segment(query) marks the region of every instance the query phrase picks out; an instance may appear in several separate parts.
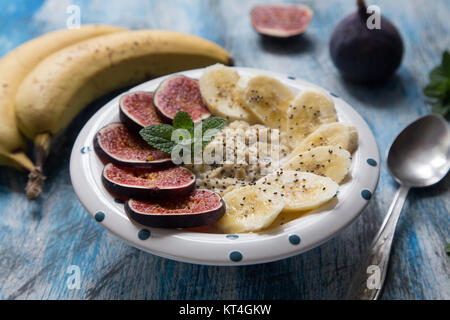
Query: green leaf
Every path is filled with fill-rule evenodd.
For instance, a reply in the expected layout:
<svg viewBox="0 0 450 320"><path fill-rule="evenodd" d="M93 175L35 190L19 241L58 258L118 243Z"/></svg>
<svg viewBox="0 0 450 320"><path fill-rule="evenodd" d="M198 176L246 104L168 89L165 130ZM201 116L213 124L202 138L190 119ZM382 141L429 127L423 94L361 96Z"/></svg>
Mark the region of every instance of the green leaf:
<svg viewBox="0 0 450 320"><path fill-rule="evenodd" d="M211 117L202 121L202 148L205 148L222 129L226 126L227 120L223 118L217 117Z"/></svg>
<svg viewBox="0 0 450 320"><path fill-rule="evenodd" d="M227 120L223 118L217 117L211 117L202 121L202 133L206 132L209 129L217 129L220 131L226 126Z"/></svg>
<svg viewBox="0 0 450 320"><path fill-rule="evenodd" d="M140 132L141 137L149 144L153 147L170 154L172 150L176 143L171 140L174 129L172 126L165 124L154 124L156 125L151 125L142 129Z"/></svg>
<svg viewBox="0 0 450 320"><path fill-rule="evenodd" d="M448 91L448 85L447 81L443 82L432 82L427 85L424 89L423 91L425 95L431 98L445 99L446 96Z"/></svg>
<svg viewBox="0 0 450 320"><path fill-rule="evenodd" d="M450 54L447 50L443 53L442 60L442 72L445 76L450 78Z"/></svg>
<svg viewBox="0 0 450 320"><path fill-rule="evenodd" d="M179 111L176 115L173 121L173 127L175 130L178 129L185 129L192 133L194 127L194 123L191 117L187 112L183 111Z"/></svg>
<svg viewBox="0 0 450 320"><path fill-rule="evenodd" d="M183 141L179 143L190 143L193 151L195 142L194 131L194 124L189 114L183 111L179 111L176 115L173 121L173 126L166 124L155 124L142 129L140 132L141 137L149 144L153 147L165 152L171 154L174 148L177 144L177 141L172 141L172 136L176 130L187 130L191 139ZM226 124L226 119L215 117L211 117L201 122L201 135L202 139L201 144L203 149L214 137L214 136L224 128ZM207 132L206 131L213 129L215 130ZM204 136L206 132L208 135Z"/></svg>
<svg viewBox="0 0 450 320"><path fill-rule="evenodd" d="M423 90L423 93L428 97L433 98L432 110L434 113L441 114L449 120L450 118L450 53L446 50L442 55L442 61L440 65L432 69L429 74L430 81Z"/></svg>
<svg viewBox="0 0 450 320"><path fill-rule="evenodd" d="M432 105L432 109L433 113L439 114L443 116L448 120L450 120L450 102L449 100L446 104L442 101L437 101Z"/></svg>
<svg viewBox="0 0 450 320"><path fill-rule="evenodd" d="M448 80L448 78L445 74L444 70L441 65L431 70L429 75L430 81L430 83L439 83L444 82Z"/></svg>
<svg viewBox="0 0 450 320"><path fill-rule="evenodd" d="M445 247L446 254L449 255L450 255L450 243L447 243Z"/></svg>

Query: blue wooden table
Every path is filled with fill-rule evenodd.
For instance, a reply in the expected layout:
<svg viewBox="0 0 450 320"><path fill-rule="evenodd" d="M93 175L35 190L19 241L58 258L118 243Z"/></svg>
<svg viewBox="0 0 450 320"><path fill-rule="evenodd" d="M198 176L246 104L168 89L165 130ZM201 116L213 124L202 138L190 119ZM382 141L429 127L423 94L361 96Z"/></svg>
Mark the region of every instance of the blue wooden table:
<svg viewBox="0 0 450 320"><path fill-rule="evenodd" d="M338 299L343 297L354 270L381 223L397 187L390 177L383 160L380 184L369 206L357 220L336 238L304 254L277 262L245 267L215 267L186 264L157 257L131 247L104 230L90 218L77 199L70 182L68 161L73 142L85 122L102 103L100 101L81 114L55 144L47 165L48 179L42 197L36 202L28 203L23 193L26 182L26 174L5 168L0 168L0 299L281 299ZM249 10L260 1L240 0L204 1L78 0L1 0L0 5L0 56L27 40L46 32L66 27L68 5L75 4L81 8L81 23L107 23L135 29L146 28L161 28L195 34L216 42L232 53L238 66L261 68L293 75L323 86L346 100L366 119L376 136L380 150L383 155L396 133L412 120L431 111L422 93L429 70L440 62L442 50L450 48L450 4L447 0L435 1L370 1L380 6L382 13L396 23L404 38L406 53L398 75L380 87L370 88L344 82L339 76L330 59L328 45L330 34L339 20L355 9L355 1L305 1L316 13L306 35L292 42L280 43L260 38L250 27ZM450 177L427 190L412 190L399 223L392 253L383 299L450 299L450 257L445 254L445 245L449 241ZM80 272L80 288L71 286L71 274L78 268Z"/></svg>

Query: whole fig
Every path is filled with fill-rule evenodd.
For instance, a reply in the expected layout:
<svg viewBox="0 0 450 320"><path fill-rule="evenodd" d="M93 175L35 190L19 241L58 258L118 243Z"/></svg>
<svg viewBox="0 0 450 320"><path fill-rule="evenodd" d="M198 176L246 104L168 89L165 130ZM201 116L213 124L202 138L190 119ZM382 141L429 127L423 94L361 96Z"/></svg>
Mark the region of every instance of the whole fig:
<svg viewBox="0 0 450 320"><path fill-rule="evenodd" d="M345 18L337 25L331 37L330 44L330 51L331 57L335 65L346 79L360 83L369 84L380 83L390 78L399 66L402 60L404 48L402 39L396 27L387 19L382 16L379 17L379 28L371 26L369 29L368 19L372 16L367 11L364 0L358 0L358 10Z"/></svg>

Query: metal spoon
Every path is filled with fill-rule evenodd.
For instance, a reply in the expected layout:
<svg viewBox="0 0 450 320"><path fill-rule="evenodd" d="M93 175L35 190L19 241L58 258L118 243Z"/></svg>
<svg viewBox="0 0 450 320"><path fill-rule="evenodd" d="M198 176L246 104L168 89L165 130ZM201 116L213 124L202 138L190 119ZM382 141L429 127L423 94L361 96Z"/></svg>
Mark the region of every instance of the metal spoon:
<svg viewBox="0 0 450 320"><path fill-rule="evenodd" d="M450 167L450 132L448 124L443 117L436 115L428 115L417 120L405 128L397 137L391 146L387 158L387 166L392 177L400 184L393 201L383 222L371 245L367 256L355 275L347 292L346 299L374 300L379 297L386 275L391 247L396 226L404 203L410 188L431 186L445 177Z"/></svg>

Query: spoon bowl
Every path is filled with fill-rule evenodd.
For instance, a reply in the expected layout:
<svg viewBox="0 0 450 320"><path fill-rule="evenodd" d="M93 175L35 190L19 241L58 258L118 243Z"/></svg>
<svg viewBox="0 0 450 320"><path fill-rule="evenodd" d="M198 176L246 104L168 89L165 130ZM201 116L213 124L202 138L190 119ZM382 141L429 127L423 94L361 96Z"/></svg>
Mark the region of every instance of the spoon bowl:
<svg viewBox="0 0 450 320"><path fill-rule="evenodd" d="M438 182L446 175L450 168L450 163L448 160L450 157L450 136L446 120L440 116L436 115L429 115L421 118L408 125L398 136L390 147L387 158L387 166L392 176L398 183L411 187L424 187L432 185Z"/></svg>

